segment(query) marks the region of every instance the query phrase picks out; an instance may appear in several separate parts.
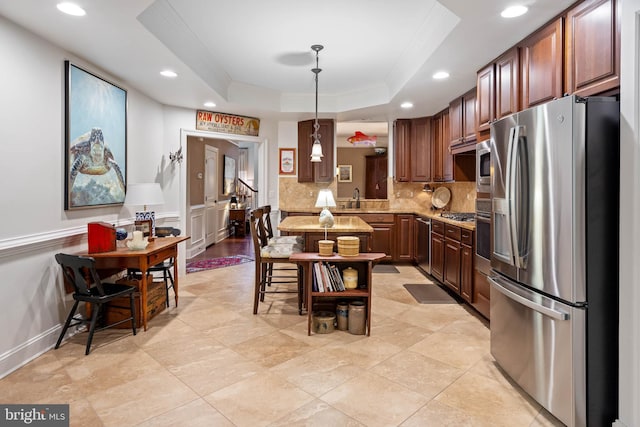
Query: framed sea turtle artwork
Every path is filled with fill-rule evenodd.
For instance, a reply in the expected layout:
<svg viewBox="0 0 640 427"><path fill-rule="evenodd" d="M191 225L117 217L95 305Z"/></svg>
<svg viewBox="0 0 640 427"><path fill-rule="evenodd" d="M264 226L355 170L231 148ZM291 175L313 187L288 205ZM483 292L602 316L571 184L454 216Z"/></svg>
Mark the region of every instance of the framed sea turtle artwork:
<svg viewBox="0 0 640 427"><path fill-rule="evenodd" d="M127 91L73 64L69 60L65 62L65 210L121 205L124 203L126 188L127 116Z"/></svg>

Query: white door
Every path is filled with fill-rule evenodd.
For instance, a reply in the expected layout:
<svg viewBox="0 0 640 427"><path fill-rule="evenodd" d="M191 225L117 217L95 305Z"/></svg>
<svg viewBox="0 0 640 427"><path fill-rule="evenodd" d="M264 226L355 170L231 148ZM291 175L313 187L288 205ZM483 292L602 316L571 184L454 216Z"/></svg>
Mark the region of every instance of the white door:
<svg viewBox="0 0 640 427"><path fill-rule="evenodd" d="M216 243L217 227L218 220L217 219L218 213L216 207L218 192L218 149L205 144L205 192L204 196L205 206L205 244L207 247L212 244Z"/></svg>

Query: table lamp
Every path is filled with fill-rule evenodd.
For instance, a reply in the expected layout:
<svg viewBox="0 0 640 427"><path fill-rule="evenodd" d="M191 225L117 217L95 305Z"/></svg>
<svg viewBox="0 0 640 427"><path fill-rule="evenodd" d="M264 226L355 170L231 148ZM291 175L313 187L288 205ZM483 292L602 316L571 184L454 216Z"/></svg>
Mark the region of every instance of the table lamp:
<svg viewBox="0 0 640 427"><path fill-rule="evenodd" d="M319 191L318 196L315 207L323 207L319 217L319 221L320 225L325 227L325 236L326 234L326 229L334 226L334 220L333 216L327 207L336 207L336 203L333 196L332 191L328 189L324 189Z"/></svg>
<svg viewBox="0 0 640 427"><path fill-rule="evenodd" d="M236 196L235 195L230 198L230 209L237 209L238 207L238 201Z"/></svg>
<svg viewBox="0 0 640 427"><path fill-rule="evenodd" d="M162 190L159 183L137 183L135 184L128 184L125 198L124 205L129 206L143 206L143 211L135 213L135 221L147 220L151 220L150 241L155 234L155 211L147 211L147 206L152 205L160 205L164 204L164 200Z"/></svg>

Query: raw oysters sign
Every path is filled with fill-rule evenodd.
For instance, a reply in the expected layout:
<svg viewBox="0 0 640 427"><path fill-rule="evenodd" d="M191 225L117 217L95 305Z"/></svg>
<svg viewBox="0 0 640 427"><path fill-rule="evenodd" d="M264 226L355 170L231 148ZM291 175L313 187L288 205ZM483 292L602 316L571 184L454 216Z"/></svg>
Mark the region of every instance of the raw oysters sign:
<svg viewBox="0 0 640 427"><path fill-rule="evenodd" d="M196 120L196 129L200 130L249 136L258 136L259 130L260 120L256 118L221 113L198 110Z"/></svg>

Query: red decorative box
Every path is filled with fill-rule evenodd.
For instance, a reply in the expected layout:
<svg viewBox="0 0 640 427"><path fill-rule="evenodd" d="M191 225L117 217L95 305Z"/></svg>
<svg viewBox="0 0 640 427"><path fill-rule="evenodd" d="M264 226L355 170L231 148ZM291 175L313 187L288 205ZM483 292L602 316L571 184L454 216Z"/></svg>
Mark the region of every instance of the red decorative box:
<svg viewBox="0 0 640 427"><path fill-rule="evenodd" d="M88 253L94 253L107 252L116 250L116 231L114 226L105 222L92 222L88 224Z"/></svg>

